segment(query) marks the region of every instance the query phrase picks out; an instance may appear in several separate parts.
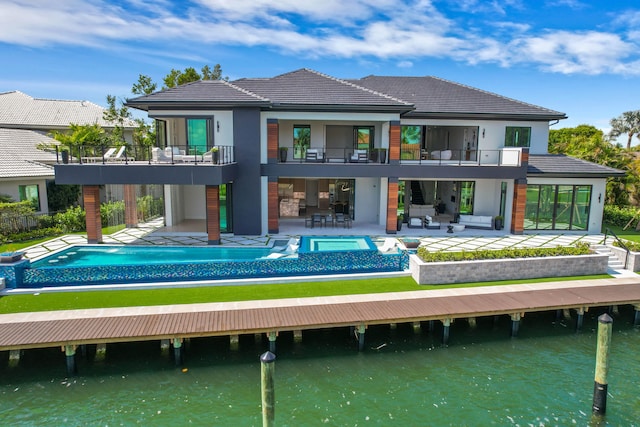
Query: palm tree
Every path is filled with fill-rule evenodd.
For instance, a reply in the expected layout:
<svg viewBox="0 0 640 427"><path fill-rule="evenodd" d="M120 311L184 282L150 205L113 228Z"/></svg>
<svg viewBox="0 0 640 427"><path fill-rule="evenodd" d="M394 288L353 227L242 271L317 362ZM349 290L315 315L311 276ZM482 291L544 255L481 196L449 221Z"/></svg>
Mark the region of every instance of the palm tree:
<svg viewBox="0 0 640 427"><path fill-rule="evenodd" d="M628 134L627 149L630 149L631 145L632 137L637 134L640 138L640 110L624 112L621 116L610 120L610 124L612 128L609 135L614 138L615 138L623 134Z"/></svg>

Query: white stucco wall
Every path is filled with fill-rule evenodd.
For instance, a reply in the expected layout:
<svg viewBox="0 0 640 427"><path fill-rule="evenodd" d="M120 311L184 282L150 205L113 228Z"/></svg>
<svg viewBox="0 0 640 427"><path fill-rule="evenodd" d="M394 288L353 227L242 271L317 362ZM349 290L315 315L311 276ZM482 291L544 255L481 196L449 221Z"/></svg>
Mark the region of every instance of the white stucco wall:
<svg viewBox="0 0 640 427"><path fill-rule="evenodd" d="M187 140L186 129L186 118L212 118L212 129L213 143L216 145L233 145L233 112L230 110L206 110L186 111L182 110L156 111L149 111L149 117L156 117L167 122L167 141L168 145L175 145L182 146L186 145Z"/></svg>
<svg viewBox="0 0 640 427"><path fill-rule="evenodd" d="M20 201L19 188L20 185L38 185L38 192L40 204L40 212L44 213L48 213L48 203L46 183L46 179L35 179L32 178L28 179L6 180L0 181L0 194L5 194L10 196L15 202ZM53 175L49 179L53 180Z"/></svg>
<svg viewBox="0 0 640 427"><path fill-rule="evenodd" d="M379 223L380 189L380 182L379 178L357 178L355 181L355 203L354 212L355 216L354 221L361 223L375 224Z"/></svg>

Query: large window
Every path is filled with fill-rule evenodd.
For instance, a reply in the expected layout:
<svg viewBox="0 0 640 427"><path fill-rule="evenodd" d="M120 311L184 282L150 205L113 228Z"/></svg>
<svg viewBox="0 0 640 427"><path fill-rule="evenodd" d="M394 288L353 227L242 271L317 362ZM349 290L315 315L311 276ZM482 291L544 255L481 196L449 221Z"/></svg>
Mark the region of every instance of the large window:
<svg viewBox="0 0 640 427"><path fill-rule="evenodd" d="M155 121L156 133L156 146L159 147L163 148L167 146L166 121L162 120L157 120Z"/></svg>
<svg viewBox="0 0 640 427"><path fill-rule="evenodd" d="M40 211L40 207L39 192L38 185L34 184L32 185L19 185L19 193L20 201L30 201L32 204L35 211Z"/></svg>
<svg viewBox="0 0 640 427"><path fill-rule="evenodd" d="M530 147L531 127L506 127L505 138L505 147Z"/></svg>
<svg viewBox="0 0 640 427"><path fill-rule="evenodd" d="M358 126L354 128L354 148L362 150L371 150L374 146L374 127L368 126Z"/></svg>
<svg viewBox="0 0 640 427"><path fill-rule="evenodd" d="M534 230L588 230L588 225L592 186L566 185L549 185L528 184L527 190L524 228Z"/></svg>
<svg viewBox="0 0 640 427"><path fill-rule="evenodd" d="M306 151L310 146L311 134L310 125L294 125L293 132L293 137L294 159L304 159L306 156Z"/></svg>
<svg viewBox="0 0 640 427"><path fill-rule="evenodd" d="M229 233L233 232L232 197L232 184L224 184L219 186L220 219L220 231L224 233Z"/></svg>
<svg viewBox="0 0 640 427"><path fill-rule="evenodd" d="M401 126L401 144L408 144L415 145L413 144L421 145L422 139L422 126L416 125L411 125L407 126Z"/></svg>
<svg viewBox="0 0 640 427"><path fill-rule="evenodd" d="M475 181L461 181L460 184L460 195L459 214L473 214L473 205L474 197Z"/></svg>
<svg viewBox="0 0 640 427"><path fill-rule="evenodd" d="M213 144L210 131L211 127L210 125L211 121L208 119L187 119L187 132L188 154L202 154L209 150Z"/></svg>

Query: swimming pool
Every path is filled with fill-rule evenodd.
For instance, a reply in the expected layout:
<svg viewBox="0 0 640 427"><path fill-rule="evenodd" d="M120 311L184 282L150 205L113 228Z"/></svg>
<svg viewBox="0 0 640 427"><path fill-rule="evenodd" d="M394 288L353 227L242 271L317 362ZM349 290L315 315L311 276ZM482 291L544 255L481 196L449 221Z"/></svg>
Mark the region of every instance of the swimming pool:
<svg viewBox="0 0 640 427"><path fill-rule="evenodd" d="M224 261L255 260L269 255L271 248L264 247L184 246L114 246L92 245L90 246L74 246L31 263L31 268L53 267L119 266L177 263L190 263Z"/></svg>
<svg viewBox="0 0 640 427"><path fill-rule="evenodd" d="M299 253L322 252L355 251L377 251L377 247L368 236L302 236L300 239Z"/></svg>
<svg viewBox="0 0 640 427"><path fill-rule="evenodd" d="M29 288L66 287L88 285L119 284L200 281L343 274L403 271L408 267L408 255L400 253L394 255L382 254L369 237L308 237L302 236L298 253L293 252L294 243L269 247L119 246L97 245L77 245L35 261L26 259L14 264L0 265L0 276L5 276L7 288Z"/></svg>

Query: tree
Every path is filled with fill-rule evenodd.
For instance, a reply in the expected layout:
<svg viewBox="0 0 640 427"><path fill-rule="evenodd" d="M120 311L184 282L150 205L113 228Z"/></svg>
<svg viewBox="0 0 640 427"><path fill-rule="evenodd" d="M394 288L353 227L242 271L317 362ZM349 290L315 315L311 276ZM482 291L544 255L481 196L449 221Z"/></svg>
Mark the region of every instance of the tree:
<svg viewBox="0 0 640 427"><path fill-rule="evenodd" d="M156 91L158 85L152 81L151 77L144 75L140 74L139 77L138 82L134 84L131 90L133 94L140 95L148 95Z"/></svg>
<svg viewBox="0 0 640 427"><path fill-rule="evenodd" d="M548 149L550 153L564 154L602 165L625 171L626 176L607 178L607 184L606 199L607 203L623 206L632 203L637 204L639 199L640 181L640 175L632 152L624 149L618 145L614 145L605 139L602 131L590 125L581 125L575 128L566 128L555 130L550 130Z"/></svg>
<svg viewBox="0 0 640 427"><path fill-rule="evenodd" d="M163 90L192 82L203 80L218 80L222 79L222 70L220 65L216 64L212 70L207 64L201 70L202 75L196 71L194 67L188 67L183 71L173 69L164 77L163 81L164 83ZM229 79L225 77L224 80Z"/></svg>
<svg viewBox="0 0 640 427"><path fill-rule="evenodd" d="M628 134L627 149L631 149L631 142L634 135L638 135L640 139L640 110L636 110L634 111L627 111L617 118L611 119L610 124L612 128L609 135L614 138L615 138L623 134Z"/></svg>
<svg viewBox="0 0 640 427"><path fill-rule="evenodd" d="M108 134L105 141L109 146L126 144L124 136L124 126L126 122L131 120L131 114L127 107L121 104L118 108L116 104L117 101L115 96L107 95L107 102L108 106L103 115L103 120L113 123L114 127Z"/></svg>

